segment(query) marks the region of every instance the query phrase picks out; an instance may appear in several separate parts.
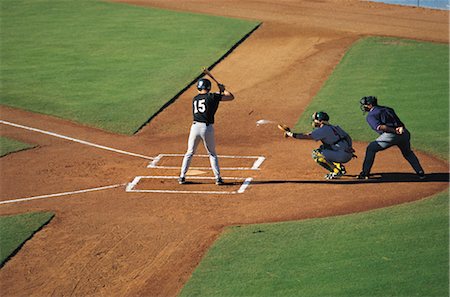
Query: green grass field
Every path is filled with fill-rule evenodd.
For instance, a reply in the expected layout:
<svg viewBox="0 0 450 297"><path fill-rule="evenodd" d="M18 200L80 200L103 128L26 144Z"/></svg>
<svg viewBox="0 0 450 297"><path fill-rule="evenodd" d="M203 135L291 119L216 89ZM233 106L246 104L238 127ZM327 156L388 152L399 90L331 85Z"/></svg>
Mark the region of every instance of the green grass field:
<svg viewBox="0 0 450 297"><path fill-rule="evenodd" d="M9 257L15 253L21 246L54 217L54 214L49 212L41 212L37 213L31 213L9 216L0 216L0 268L4 265Z"/></svg>
<svg viewBox="0 0 450 297"><path fill-rule="evenodd" d="M355 140L364 141L371 141L378 137L376 133L370 129L359 108L359 98L368 95L374 95L378 97L380 105L385 105L393 107L412 134L412 144L414 148L430 152L448 161L449 155L449 53L449 45L390 38L371 37L363 39L356 43L346 54L333 73L300 118L296 126L297 131L307 132L311 131L310 117L313 112L321 110L329 112L331 123L341 125Z"/></svg>
<svg viewBox="0 0 450 297"><path fill-rule="evenodd" d="M181 292L180 296L207 296L211 297L264 296L330 296L357 297L368 296L372 297L401 296L448 296L449 263L448 248L448 191L432 198L416 202L358 214L297 222L243 226L228 228L210 250Z"/></svg>
<svg viewBox="0 0 450 297"><path fill-rule="evenodd" d="M448 192L417 202L364 213L321 219L284 223L229 228L212 247L181 292L181 296L353 296L449 296L449 235ZM331 121L338 124L351 133L355 140L372 141L377 135L370 130L359 108L359 98L365 95L377 95L382 104L392 106L412 132L414 146L448 160L448 46L444 45L386 38L365 38L356 43L348 52L306 111L300 118L296 128L301 131L311 131L310 116L314 111L324 110L330 113Z"/></svg>
<svg viewBox="0 0 450 297"><path fill-rule="evenodd" d="M200 74L200 67L212 64L246 34L257 26L255 22L165 11L90 0L71 1L67 0L0 0L2 38L0 56L2 63L0 75L2 104L60 117L119 133L132 134L170 99ZM429 199L386 209L340 217L267 225L257 225L230 228L211 249L183 290L182 296L448 296L448 192ZM366 124L358 103L361 96L378 95L381 104L393 107L413 134L413 146L448 160L449 126L448 110L449 68L448 45L384 38L367 38L357 42L346 55L299 121L296 128L302 131L310 131L309 116L315 110L325 110L330 114L332 123L339 124L357 140L369 141L377 137ZM19 239L12 243L25 227L9 218L0 218L1 259L7 259L8 248L2 245L8 242L10 254L54 215L46 214ZM19 228L8 232L9 227L18 224ZM29 222L28 217L21 217L20 221Z"/></svg>
<svg viewBox="0 0 450 297"><path fill-rule="evenodd" d="M132 134L173 97L200 75L202 66L209 66L215 62L248 33L256 27L259 23L242 20L196 14L174 12L128 5L89 0L33 0L1 0L0 14L2 37L0 56L2 63L0 75L1 81L1 104L7 105L64 118L114 132Z"/></svg>
<svg viewBox="0 0 450 297"><path fill-rule="evenodd" d="M4 156L10 153L34 147L33 145L28 144L20 142L16 140L5 137L0 137L0 157Z"/></svg>

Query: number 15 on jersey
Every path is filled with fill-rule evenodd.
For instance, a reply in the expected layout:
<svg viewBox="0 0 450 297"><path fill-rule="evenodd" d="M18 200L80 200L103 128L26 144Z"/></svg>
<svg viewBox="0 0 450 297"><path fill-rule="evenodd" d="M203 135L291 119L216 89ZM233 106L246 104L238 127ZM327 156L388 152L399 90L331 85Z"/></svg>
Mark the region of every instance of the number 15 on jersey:
<svg viewBox="0 0 450 297"><path fill-rule="evenodd" d="M202 113L206 111L205 99L200 99L202 100L196 100L193 102L194 108L194 113Z"/></svg>

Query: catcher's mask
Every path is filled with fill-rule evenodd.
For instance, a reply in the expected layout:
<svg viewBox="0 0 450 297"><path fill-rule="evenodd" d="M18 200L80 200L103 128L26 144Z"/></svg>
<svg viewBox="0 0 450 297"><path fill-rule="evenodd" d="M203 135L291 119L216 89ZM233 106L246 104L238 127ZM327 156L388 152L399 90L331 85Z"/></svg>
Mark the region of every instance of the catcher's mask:
<svg viewBox="0 0 450 297"><path fill-rule="evenodd" d="M203 78L199 80L198 80L197 84L197 88L199 91L206 90L211 90L211 82L207 79Z"/></svg>
<svg viewBox="0 0 450 297"><path fill-rule="evenodd" d="M377 100L378 99L374 96L365 96L360 99L360 108L364 113L370 111L370 108L367 106L369 105L376 106L378 105Z"/></svg>
<svg viewBox="0 0 450 297"><path fill-rule="evenodd" d="M321 111L314 113L311 118L312 120L312 126L314 127L318 127L323 123L328 124L329 119L329 115L325 112Z"/></svg>

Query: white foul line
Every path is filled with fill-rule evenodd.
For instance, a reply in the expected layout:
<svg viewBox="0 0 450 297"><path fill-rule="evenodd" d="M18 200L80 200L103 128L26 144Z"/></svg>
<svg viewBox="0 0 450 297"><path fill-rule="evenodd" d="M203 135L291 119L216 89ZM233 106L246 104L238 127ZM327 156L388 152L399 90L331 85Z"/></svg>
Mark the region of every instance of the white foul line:
<svg viewBox="0 0 450 297"><path fill-rule="evenodd" d="M32 131L52 136L79 143L90 146L102 149L111 151L122 154L133 156L150 160L152 160L155 158L147 156L134 153L121 150L108 147L101 145L96 144L86 141L77 139L59 134L34 128L21 125L1 120L0 119L0 123L7 125Z"/></svg>
<svg viewBox="0 0 450 297"><path fill-rule="evenodd" d="M76 194L102 190L120 187L120 186L124 186L126 184L115 184L117 185L112 185L94 188L75 191L67 192L52 194L37 196L25 198L16 199L4 201L0 201L0 204L16 203L17 202L27 201L41 199L63 196Z"/></svg>

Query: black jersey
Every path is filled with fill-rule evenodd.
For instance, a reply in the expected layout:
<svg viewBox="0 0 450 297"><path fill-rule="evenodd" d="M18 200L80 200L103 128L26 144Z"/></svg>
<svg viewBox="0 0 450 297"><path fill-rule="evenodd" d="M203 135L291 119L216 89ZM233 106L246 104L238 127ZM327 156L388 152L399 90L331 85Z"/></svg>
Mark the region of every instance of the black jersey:
<svg viewBox="0 0 450 297"><path fill-rule="evenodd" d="M209 93L205 94L199 94L193 98L193 120L197 122L201 122L210 124L214 124L214 117L219 105L222 95L217 93Z"/></svg>

